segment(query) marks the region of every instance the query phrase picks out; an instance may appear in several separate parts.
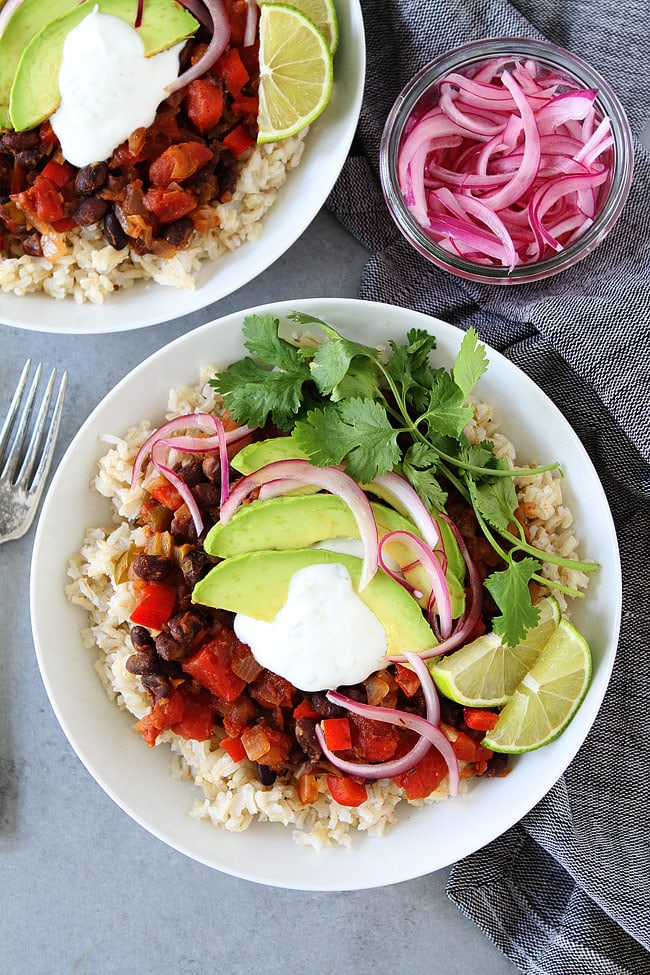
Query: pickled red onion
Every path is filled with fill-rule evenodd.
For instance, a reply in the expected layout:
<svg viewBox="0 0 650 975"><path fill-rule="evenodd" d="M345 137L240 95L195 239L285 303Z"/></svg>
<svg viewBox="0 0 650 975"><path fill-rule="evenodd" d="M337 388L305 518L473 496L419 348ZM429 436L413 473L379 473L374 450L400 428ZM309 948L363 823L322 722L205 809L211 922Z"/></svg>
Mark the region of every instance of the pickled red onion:
<svg viewBox="0 0 650 975"><path fill-rule="evenodd" d="M439 97L436 105L410 116L398 155L398 180L406 204L419 224L441 247L476 263L509 268L539 260L568 246L584 232L598 213L612 178L612 137L609 119L599 115L596 105L598 90L581 88L571 79L554 74L531 59L519 62L513 57L492 59L471 74L451 73L438 83Z"/></svg>

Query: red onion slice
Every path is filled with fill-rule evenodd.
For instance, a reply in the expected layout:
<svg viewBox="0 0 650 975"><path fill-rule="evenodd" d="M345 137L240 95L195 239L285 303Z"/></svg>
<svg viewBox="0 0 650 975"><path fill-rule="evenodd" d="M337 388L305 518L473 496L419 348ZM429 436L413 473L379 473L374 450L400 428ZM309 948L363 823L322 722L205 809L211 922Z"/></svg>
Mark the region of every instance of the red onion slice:
<svg viewBox="0 0 650 975"><path fill-rule="evenodd" d="M458 794L459 780L459 766L451 744L437 726L427 718L394 709L374 706L354 701L335 691L329 691L326 696L332 703L344 708L352 713L414 731L422 737L409 753L401 758L384 763L374 764L350 762L339 758L325 746L324 736L318 723L315 729L319 744L329 761L346 774L356 775L369 779L381 779L401 774L412 769L432 745L439 751L447 764L449 781L449 796L454 797ZM427 747L419 750L422 741Z"/></svg>
<svg viewBox="0 0 650 975"><path fill-rule="evenodd" d="M428 545L415 535L409 532L401 530L396 530L387 533L381 540L379 544L379 556L383 566L383 549L392 542L397 542L412 551L427 575L431 588L429 607L429 616L433 617L436 612L439 619L440 633L443 639L447 639L451 634L452 626L451 601L449 589L444 572L434 553Z"/></svg>
<svg viewBox="0 0 650 975"><path fill-rule="evenodd" d="M348 506L356 521L364 552L363 563L359 586L361 592L376 573L378 566L378 533L371 506L364 492L354 480L336 467L317 467L304 460L287 460L273 462L242 478L232 489L227 500L221 509L220 518L223 523L227 523L245 498L255 489L269 482L285 481L287 491L294 489L297 484L317 486L341 498Z"/></svg>
<svg viewBox="0 0 650 975"><path fill-rule="evenodd" d="M226 49L230 40L231 28L227 11L223 0L205 0L205 5L210 15L212 23L212 35L207 48L201 58L178 77L166 90L170 93L182 89L192 81L202 76L211 68Z"/></svg>
<svg viewBox="0 0 650 975"><path fill-rule="evenodd" d="M259 9L256 0L247 0L247 13L244 36L243 43L244 47L252 46L255 42L257 34L257 30L259 15Z"/></svg>
<svg viewBox="0 0 650 975"><path fill-rule="evenodd" d="M423 538L432 550L442 549L441 536L436 522L411 484L402 476L394 472L389 472L375 478L366 488L371 491L375 488L379 489L376 493L381 497L387 498L394 507L409 518L419 530Z"/></svg>

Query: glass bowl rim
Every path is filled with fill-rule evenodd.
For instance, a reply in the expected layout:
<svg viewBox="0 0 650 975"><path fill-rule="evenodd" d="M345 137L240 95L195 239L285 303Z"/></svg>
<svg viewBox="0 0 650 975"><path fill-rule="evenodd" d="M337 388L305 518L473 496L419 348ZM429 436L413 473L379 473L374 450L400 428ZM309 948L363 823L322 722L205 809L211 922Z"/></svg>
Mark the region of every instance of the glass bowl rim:
<svg viewBox="0 0 650 975"><path fill-rule="evenodd" d="M379 165L381 186L388 209L402 234L424 256L440 267L462 277L484 283L506 284L527 283L545 278L564 270L593 251L615 224L627 200L633 177L634 149L631 129L624 108L612 87L596 70L578 55L549 41L529 37L497 36L463 43L433 58L415 73L398 94L386 120L380 144ZM612 178L608 193L591 226L575 241L562 250L537 261L508 268L478 264L444 250L420 226L407 207L400 189L397 174L397 155L405 126L415 106L440 77L452 70L461 71L470 66L504 54L521 55L536 59L568 74L582 86L599 89L596 104L602 113L610 118L614 140Z"/></svg>

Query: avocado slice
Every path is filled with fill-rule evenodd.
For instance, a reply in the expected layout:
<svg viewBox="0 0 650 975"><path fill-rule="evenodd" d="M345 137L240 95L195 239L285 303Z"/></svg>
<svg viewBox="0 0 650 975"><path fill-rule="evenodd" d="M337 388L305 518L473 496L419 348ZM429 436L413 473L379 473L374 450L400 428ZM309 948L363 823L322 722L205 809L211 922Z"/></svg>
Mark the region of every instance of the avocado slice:
<svg viewBox="0 0 650 975"><path fill-rule="evenodd" d="M271 622L287 600L289 584L294 574L301 569L316 564L342 564L347 568L354 586L358 590L362 561L352 556L315 549L295 549L284 551L255 551L232 557L216 565L194 588L192 598L194 602ZM386 631L388 654L399 654L406 650L420 652L434 645L436 640L417 603L404 588L380 569L359 595L362 600L375 614Z"/></svg>
<svg viewBox="0 0 650 975"><path fill-rule="evenodd" d="M61 17L79 5L79 0L56 0L56 2L45 3L41 0L23 0L8 20L4 30L0 36L0 128L5 129L11 126L9 115L9 102L11 89L19 61L24 50L35 35L55 18Z"/></svg>
<svg viewBox="0 0 650 975"><path fill-rule="evenodd" d="M247 475L271 463L283 460L308 460L307 455L302 452L291 436L264 439L247 445L232 458L231 466L243 475Z"/></svg>
<svg viewBox="0 0 650 975"><path fill-rule="evenodd" d="M88 0L80 6L78 5L52 20L50 4L49 22L33 36L25 48L16 68L9 99L9 118L15 130L22 131L34 128L54 113L60 102L58 79L63 57L63 46L68 33L96 8L103 14L116 16L133 26L137 9L137 0ZM198 21L176 0L148 0L144 5L141 27L136 28L143 42L145 56L152 56L191 36L199 27ZM13 16L6 28L11 28Z"/></svg>

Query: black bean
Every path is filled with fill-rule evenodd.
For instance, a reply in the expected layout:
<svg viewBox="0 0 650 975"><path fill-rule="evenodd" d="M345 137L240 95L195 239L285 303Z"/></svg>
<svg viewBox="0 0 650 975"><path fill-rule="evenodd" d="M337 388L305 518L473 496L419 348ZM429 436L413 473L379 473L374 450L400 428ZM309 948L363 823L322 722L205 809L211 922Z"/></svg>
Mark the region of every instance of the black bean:
<svg viewBox="0 0 650 975"><path fill-rule="evenodd" d="M190 648L177 643L168 633L163 632L158 635L155 643L158 656L165 661L178 661L183 659L188 655Z"/></svg>
<svg viewBox="0 0 650 975"><path fill-rule="evenodd" d="M41 237L39 233L34 232L23 237L21 242L24 253L34 257L42 257Z"/></svg>
<svg viewBox="0 0 650 975"><path fill-rule="evenodd" d="M145 675L150 676L158 672L159 668L155 648L151 647L146 650L136 652L128 657L125 665L128 672L132 674L141 676Z"/></svg>
<svg viewBox="0 0 650 975"><path fill-rule="evenodd" d="M105 184L108 173L108 168L106 162L102 162L89 165L81 168L78 172L75 179L75 193L86 196L92 196Z"/></svg>
<svg viewBox="0 0 650 975"><path fill-rule="evenodd" d="M311 700L312 707L320 717L324 718L335 717L341 717L346 713L344 709L331 703L323 693L317 692L312 695Z"/></svg>
<svg viewBox="0 0 650 975"><path fill-rule="evenodd" d="M300 718L296 720L295 731L295 737L300 747L307 756L313 761L318 761L321 757L321 749L315 734L315 723L311 719L305 718Z"/></svg>
<svg viewBox="0 0 650 975"><path fill-rule="evenodd" d="M187 610L171 617L167 624L167 628L170 635L178 644L187 644L192 642L206 626L206 620L204 615L198 610Z"/></svg>
<svg viewBox="0 0 650 975"><path fill-rule="evenodd" d="M189 217L184 217L166 226L164 232L164 238L167 242L180 249L186 245L193 230L193 223Z"/></svg>
<svg viewBox="0 0 650 975"><path fill-rule="evenodd" d="M168 559L154 555L140 554L135 559L132 565L133 572L141 579L148 582L165 580L169 575L172 568L172 564Z"/></svg>
<svg viewBox="0 0 650 975"><path fill-rule="evenodd" d="M259 763L256 763L258 778L262 785L268 786L273 785L276 779L276 773L270 768Z"/></svg>
<svg viewBox="0 0 650 975"><path fill-rule="evenodd" d="M130 636L133 647L137 650L145 649L150 647L154 647L154 641L147 629L143 626L136 624L130 629Z"/></svg>
<svg viewBox="0 0 650 975"><path fill-rule="evenodd" d="M202 462L197 458L192 458L183 463L178 471L179 475L188 486L193 487L203 480Z"/></svg>
<svg viewBox="0 0 650 975"><path fill-rule="evenodd" d="M43 158L43 154L38 146L17 151L15 157L17 164L26 170L34 170L39 166Z"/></svg>
<svg viewBox="0 0 650 975"><path fill-rule="evenodd" d="M506 770L508 763L508 757L506 754L496 753L487 761L487 767L484 774L488 777L494 777L499 776Z"/></svg>
<svg viewBox="0 0 650 975"><path fill-rule="evenodd" d="M105 216L109 207L108 202L98 197L83 197L76 202L71 214L73 220L80 226L89 226L98 222Z"/></svg>
<svg viewBox="0 0 650 975"><path fill-rule="evenodd" d="M181 568L185 580L190 587L194 587L212 565L210 558L204 551L198 549L188 552L181 561Z"/></svg>
<svg viewBox="0 0 650 975"><path fill-rule="evenodd" d="M126 246L128 239L117 217L113 211L109 211L104 218L104 235L108 243L117 250L121 250Z"/></svg>
<svg viewBox="0 0 650 975"><path fill-rule="evenodd" d="M221 466L219 454L217 452L206 455L202 463L202 467L203 475L211 482L216 483L220 483L221 477Z"/></svg>
<svg viewBox="0 0 650 975"><path fill-rule="evenodd" d="M151 696L154 701L158 701L168 696L170 692L171 686L169 680L160 674L154 674L150 675L146 675L142 677L142 684Z"/></svg>
<svg viewBox="0 0 650 975"><path fill-rule="evenodd" d="M40 143L40 136L38 130L31 130L23 132L9 131L3 134L1 141L3 147L12 151L13 153L27 149L37 147Z"/></svg>
<svg viewBox="0 0 650 975"><path fill-rule="evenodd" d="M203 482L195 485L192 489L192 492L199 505L203 508L208 510L213 509L218 509L220 505L220 488L214 484L207 482Z"/></svg>

